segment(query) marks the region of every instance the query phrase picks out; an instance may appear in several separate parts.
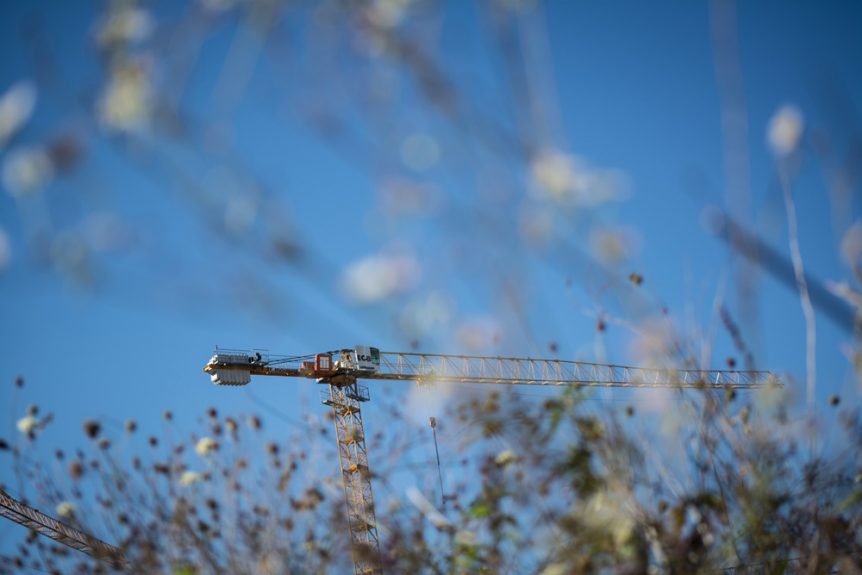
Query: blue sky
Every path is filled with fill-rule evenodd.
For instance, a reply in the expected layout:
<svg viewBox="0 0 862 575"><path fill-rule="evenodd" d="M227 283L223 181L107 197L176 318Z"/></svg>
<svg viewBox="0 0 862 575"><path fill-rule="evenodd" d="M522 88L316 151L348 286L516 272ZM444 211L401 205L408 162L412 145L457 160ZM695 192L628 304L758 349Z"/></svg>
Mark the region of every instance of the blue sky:
<svg viewBox="0 0 862 575"><path fill-rule="evenodd" d="M419 12L403 23L454 79L466 108L510 131L521 128L541 146L561 150L622 178L625 198L593 209L551 204L535 195L529 169L510 152L483 148L465 126L440 116L394 66L370 64L351 52L332 71L316 61L308 9L286 19L281 52L262 50L253 61L247 84L235 103L219 85L231 45L242 34L231 14L212 27L180 89L167 71L182 58L149 39L135 49L153 58L158 96L178 99L191 135L179 143L152 126L130 137L118 136L91 120L106 72L93 40L99 13L70 4L6 3L0 27L0 94L22 79L35 81L39 97L32 118L0 154L22 145L40 146L58 133L72 133L85 143L82 163L26 198L0 192L0 228L8 239L10 260L0 271L0 437L17 438L15 423L30 402L57 416L45 435L45 444L78 442L84 418L137 419L153 430L163 410L170 409L188 426L209 406L243 414L260 409L245 391L214 388L201 369L215 346L268 348L277 353L300 354L363 343L394 351L462 352L462 330L491 322L504 336L487 353L546 356L553 341L561 358L636 363L630 328L666 309L680 326L714 326L716 294L725 293L728 307L744 327L758 366L787 375L804 398L805 354L804 322L798 296L768 276L760 275L757 322L738 317L733 270L739 260L703 228L702 212L709 205L728 209L722 108L709 3L667 2L556 2L526 13L517 30L528 38L514 53L545 67L529 67L540 108L533 117L517 106L488 11L459 3ZM805 268L820 279L850 279L838 249L847 226L859 217L859 181L850 188L851 204L835 218L828 188L830 166L839 163L853 138L859 146L862 64L860 3L776 2L740 3L735 19L751 200L751 220L764 241L788 254L784 205L765 131L777 109L789 102L801 111L806 126L793 185ZM94 280L83 284L28 243L33 218L50 217L52 234L85 228L93 213L116 215L128 231L124 250L93 253ZM343 290L346 269L374 254L403 255L420 269L393 297L369 303L358 302ZM818 315L818 406L833 392L855 404L860 390L843 351L852 338ZM623 230L634 247L624 261L608 265L616 277L643 274L643 286L610 283L591 267L571 263L574 251L592 252L593 230ZM322 412L313 382L263 380L252 383L255 395L297 421ZM212 222L233 187L254 189L256 211L245 235L234 237ZM401 179L416 183L432 197L430 213L391 215L379 190ZM444 294L448 315L419 340L401 326L404 309ZM563 242L533 250L522 246L518 235L525 207L551 219ZM431 169L411 170L398 163L406 136L419 133L433 137L438 158ZM323 137L309 117L329 106L344 117L342 140ZM298 241L303 255L299 262L271 257L265 242L281 232ZM364 108L371 80L397 85L390 110ZM724 329L715 327L712 368L736 353ZM151 13L156 27L175 24L185 8L163 2ZM522 306L520 320L500 285L501 278L513 282ZM370 428L385 424L372 400L366 421ZM824 137L829 139L832 158L822 162L815 151ZM607 334L596 335L597 316L612 319ZM51 54L52 72L45 72L41 49ZM30 33L33 15L40 15L41 34ZM12 390L17 375L27 379L23 392ZM69 245L72 236L54 236L55 246Z"/></svg>

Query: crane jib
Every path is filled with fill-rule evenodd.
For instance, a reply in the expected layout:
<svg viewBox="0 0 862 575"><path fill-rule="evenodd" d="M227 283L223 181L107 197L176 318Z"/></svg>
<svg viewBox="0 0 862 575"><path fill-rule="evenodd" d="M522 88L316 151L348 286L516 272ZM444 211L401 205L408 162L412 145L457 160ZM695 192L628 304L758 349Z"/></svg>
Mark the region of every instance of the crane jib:
<svg viewBox="0 0 862 575"><path fill-rule="evenodd" d="M223 385L243 385L248 383L250 374L318 379L325 383L337 375L354 375L362 379L409 380L422 382L565 386L637 388L754 388L767 385L782 386L780 380L769 371L680 369L668 368L647 368L573 361L526 358L384 352L357 346L357 353L351 355L344 349L341 358L333 361L331 352L314 356L292 356L316 359L295 362L293 367L279 356L273 360L258 353L219 353L203 368L211 375L215 383Z"/></svg>
<svg viewBox="0 0 862 575"><path fill-rule="evenodd" d="M58 542L101 560L120 566L125 566L127 562L121 550L77 529L71 527L13 498L0 489L0 515Z"/></svg>

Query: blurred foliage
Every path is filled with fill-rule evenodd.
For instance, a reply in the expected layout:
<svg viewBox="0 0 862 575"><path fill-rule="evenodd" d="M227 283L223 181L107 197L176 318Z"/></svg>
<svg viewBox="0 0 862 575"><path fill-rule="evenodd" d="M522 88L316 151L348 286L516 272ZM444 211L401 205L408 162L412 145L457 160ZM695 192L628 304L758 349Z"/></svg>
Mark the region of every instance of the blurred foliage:
<svg viewBox="0 0 862 575"><path fill-rule="evenodd" d="M460 401L448 420L465 430L443 445L447 482L444 495L426 483L430 461L415 472L414 481L425 490L394 488L387 479L401 464L398 448L371 443L375 481L387 486L388 498L379 498L380 565L388 573L766 573L858 573L862 548L862 423L859 411L833 407L843 423L842 450L829 459L804 455L805 421L789 421L784 412L786 397L750 402L716 390L681 394L673 408L686 414L686 420L670 438L634 409L595 413L582 390L572 388L547 400L496 391ZM351 569L343 496L335 474L337 454L327 431L307 429L286 443L268 441L261 417L221 416L212 408L201 419L200 432L178 439L170 413L160 437L143 438L136 423L127 421L124 431L88 419L82 429L86 447L69 454L56 450L53 465L40 457L39 432L31 429L17 440L3 441L0 455L14 470L18 490L74 526L99 535L123 548L131 573L242 573L345 572ZM3 557L0 572L108 573L117 569L31 534L14 555ZM395 425L409 425L402 414L394 413Z"/></svg>
<svg viewBox="0 0 862 575"><path fill-rule="evenodd" d="M683 330L658 296L649 295L649 270L631 270L638 251L639 231L614 223L613 210L630 192L624 172L595 164L568 148L560 127L540 4L529 1L488 1L476 9L486 27L488 51L500 71L500 103L483 101L472 67L440 49L438 31L448 8L438 3L395 0L300 2L229 0L147 4L119 0L105 3L84 35L94 51L95 71L82 79L62 68L38 19L29 23L27 48L40 66L0 94L0 156L3 186L15 205L30 258L77 286L100 287L118 256L155 250L134 261L160 284L183 295L181 306L231 297L271 320L295 302L282 281L300 277L318 290L339 290L355 306L382 306L401 338L416 347L436 338L469 352L524 345L557 354L561 344L531 331L534 316L558 317L522 282L532 265L545 265L589 294L598 354L610 328L631 334L633 354L643 366L700 367L713 340L696 329ZM751 394L701 392L658 396L649 411L636 402L619 413L594 413L580 389L537 401L501 390L461 399L444 420L463 428L458 446L448 445L446 494L434 494L417 471L417 489L404 494L386 482L411 434L394 447L370 444L370 452L390 455L371 462L375 484L393 492L378 508L382 568L389 573L833 573L859 573L862 539L862 421L856 409L828 400L845 433L827 457L805 448L814 422L790 415L789 395L775 388ZM205 413L198 433L179 438L168 412L162 430L144 439L138 425L88 420L83 425L84 448L43 457L39 435L53 420L33 406L17 422L18 438L0 438L0 458L15 480L4 489L124 549L133 573L318 573L350 571L350 553L331 431L307 428L289 443L268 441L261 417ZM295 212L296 194L263 176L237 135L237 119L248 106L257 65L266 66L274 86L265 91L275 123L305 125L339 158L372 180L370 235L379 250L338 262ZM777 110L765 133L787 196L803 155L822 160L836 214L846 218L859 180L858 146L845 149L819 132L810 147L803 146L808 128L801 110L788 105ZM783 270L794 290L805 282L847 302L854 327L862 302L862 233L859 223L837 222L849 278L821 285L777 253L760 250L755 266ZM114 569L30 534L12 555L2 557L0 572L102 573ZM147 229L134 215L140 204L124 195L129 181L144 181L156 201L186 207L172 214L190 243L177 247L163 228ZM742 289L740 322L722 300L717 319L746 368L755 365L748 323L757 294ZM725 113L735 121L746 116L733 108L734 45L721 27L726 3L716 2L716 49ZM207 248L237 265L221 278L194 247L199 234ZM205 98L188 95L205 61L218 63ZM751 225L750 198L731 195L729 210L742 226ZM10 235L0 228L0 272L12 262ZM63 121L35 123L44 98ZM858 374L862 359L855 339L847 355ZM478 301L488 310L468 318L457 312ZM738 232L728 239L745 256ZM439 282L439 277L474 278L467 282ZM430 227L440 242L423 242ZM400 412L391 425L410 425ZM77 193L57 193L66 184Z"/></svg>

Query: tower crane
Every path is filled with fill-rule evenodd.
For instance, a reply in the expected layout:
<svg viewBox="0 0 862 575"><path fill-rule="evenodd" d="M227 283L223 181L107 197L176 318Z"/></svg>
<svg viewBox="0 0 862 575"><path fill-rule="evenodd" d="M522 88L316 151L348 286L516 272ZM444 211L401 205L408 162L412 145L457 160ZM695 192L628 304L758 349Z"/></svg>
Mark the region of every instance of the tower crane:
<svg viewBox="0 0 862 575"><path fill-rule="evenodd" d="M0 489L0 516L4 517L58 542L96 558L120 566L126 565L126 561L121 550L100 540L93 536L71 527L10 496Z"/></svg>
<svg viewBox="0 0 862 575"><path fill-rule="evenodd" d="M322 402L332 408L347 512L347 521L353 547L354 574L369 575L380 573L379 545L367 451L360 405L370 399L368 387L359 383L360 379L453 383L639 388L755 388L770 383L781 385L772 373L765 371L677 369L645 368L551 359L389 352L382 352L373 347L357 346L353 348L302 356L271 355L263 350L241 350L217 349L204 368L216 385L239 386L249 384L252 375L282 376L314 379L328 388L321 391Z"/></svg>

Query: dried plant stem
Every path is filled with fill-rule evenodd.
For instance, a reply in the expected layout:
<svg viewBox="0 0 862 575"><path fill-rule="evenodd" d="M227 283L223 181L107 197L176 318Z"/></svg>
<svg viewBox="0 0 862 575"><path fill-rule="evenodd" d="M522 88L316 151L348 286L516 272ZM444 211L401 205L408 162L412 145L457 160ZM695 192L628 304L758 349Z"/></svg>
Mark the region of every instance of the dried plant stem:
<svg viewBox="0 0 862 575"><path fill-rule="evenodd" d="M816 322L814 310L809 293L799 244L797 220L795 206L791 193L789 179L784 168L779 175L784 198L788 227L788 239L794 273L800 297L800 301L806 324L806 398L809 411L813 414L815 398L816 382Z"/></svg>

